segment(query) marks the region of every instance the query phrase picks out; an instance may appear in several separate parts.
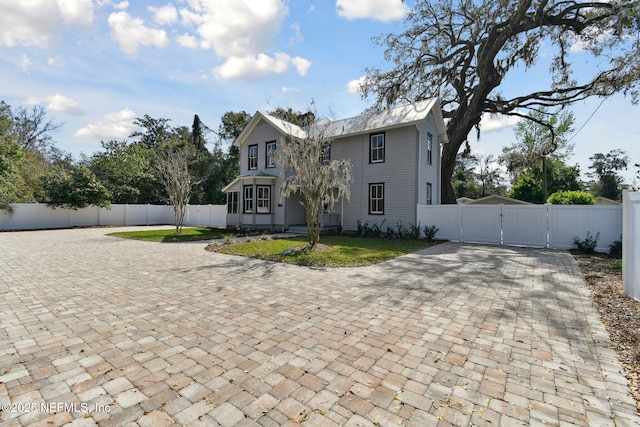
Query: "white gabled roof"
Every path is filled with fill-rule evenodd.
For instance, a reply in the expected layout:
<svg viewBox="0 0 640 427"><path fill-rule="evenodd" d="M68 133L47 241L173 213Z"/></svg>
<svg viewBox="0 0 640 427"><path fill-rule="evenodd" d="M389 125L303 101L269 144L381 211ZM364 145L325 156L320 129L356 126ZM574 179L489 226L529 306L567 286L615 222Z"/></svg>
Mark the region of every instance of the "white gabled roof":
<svg viewBox="0 0 640 427"><path fill-rule="evenodd" d="M415 103L384 110L377 112L340 120L330 121L323 130L326 137L338 137L363 133L380 130L417 123L423 121L431 111L438 101L437 97Z"/></svg>
<svg viewBox="0 0 640 427"><path fill-rule="evenodd" d="M285 121L260 111L257 111L248 124L243 130L236 140L233 145L238 147L241 146L246 139L253 131L259 122L263 120L269 123L278 130L285 135L289 135L299 139L303 139L307 137L307 133L303 129L296 125Z"/></svg>
<svg viewBox="0 0 640 427"><path fill-rule="evenodd" d="M322 133L325 138L338 138L414 124L424 121L431 111L434 115L440 142L448 142L438 97L414 103L359 116L339 120L323 119L319 121L315 132ZM282 120L258 110L252 119L236 140L233 145L240 146L261 120L265 120L285 135L291 136L298 139L304 139L308 137L307 132L298 126Z"/></svg>

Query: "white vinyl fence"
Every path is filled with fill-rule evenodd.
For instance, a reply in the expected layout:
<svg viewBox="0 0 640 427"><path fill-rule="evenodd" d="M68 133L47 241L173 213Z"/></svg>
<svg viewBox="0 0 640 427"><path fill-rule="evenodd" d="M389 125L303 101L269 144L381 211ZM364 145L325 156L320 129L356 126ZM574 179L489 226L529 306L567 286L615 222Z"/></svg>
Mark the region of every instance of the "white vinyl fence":
<svg viewBox="0 0 640 427"><path fill-rule="evenodd" d="M598 243L596 248L597 252L608 252L611 243L622 238L622 207L594 205L587 206L547 205L479 205L459 204L457 205L417 205L417 221L424 226L434 225L439 228L436 238L468 242L568 249L574 247L573 241L576 236L583 241L589 232L594 237L599 233ZM640 216L640 204L638 210Z"/></svg>
<svg viewBox="0 0 640 427"><path fill-rule="evenodd" d="M623 282L625 294L636 299L640 300L640 192L631 192L625 191L623 195L623 232L624 236L623 243Z"/></svg>
<svg viewBox="0 0 640 427"><path fill-rule="evenodd" d="M83 226L120 226L174 224L174 214L172 206L162 205L145 205L113 204L110 209L100 208L93 206L78 210L66 209L51 209L44 204L34 203L27 204L13 204L14 211L12 215L0 210L0 230L21 230L63 228ZM184 226L226 226L226 205L189 205L184 220Z"/></svg>

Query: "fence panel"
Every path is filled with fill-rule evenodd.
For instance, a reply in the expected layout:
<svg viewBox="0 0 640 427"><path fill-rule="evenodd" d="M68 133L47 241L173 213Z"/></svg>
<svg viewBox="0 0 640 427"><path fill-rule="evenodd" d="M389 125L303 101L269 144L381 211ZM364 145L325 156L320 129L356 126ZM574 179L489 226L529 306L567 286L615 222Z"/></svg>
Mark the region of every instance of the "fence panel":
<svg viewBox="0 0 640 427"><path fill-rule="evenodd" d="M622 206L607 206L593 205L589 206L561 205L549 205L548 215L549 231L549 247L559 249L570 249L574 247L573 241L575 237L584 240L589 232L594 238L598 232L599 237L596 249L599 252L608 252L611 243L621 238L622 232Z"/></svg>
<svg viewBox="0 0 640 427"><path fill-rule="evenodd" d="M623 242L623 258L622 262L623 266L623 282L625 294L636 299L640 300L640 192L634 192L624 191L623 198L623 233L624 237Z"/></svg>
<svg viewBox="0 0 640 427"><path fill-rule="evenodd" d="M100 221L98 225L111 226L122 226L126 225L125 220L125 214L127 206L122 204L111 205L111 209L100 208Z"/></svg>
<svg viewBox="0 0 640 427"><path fill-rule="evenodd" d="M518 245L534 247L546 247L548 243L547 226L547 205L502 205L502 223L503 243L507 245Z"/></svg>
<svg viewBox="0 0 640 427"><path fill-rule="evenodd" d="M69 211L69 226L73 227L80 226L93 226L99 223L99 207L92 206L81 209Z"/></svg>
<svg viewBox="0 0 640 427"><path fill-rule="evenodd" d="M100 208L93 206L77 210L63 209L52 209L43 204L31 203L12 204L14 211L12 215L0 210L0 230L21 230L34 229L65 228L77 226L114 226L174 224L173 207L166 205L135 205L113 204L110 209ZM226 226L226 205L202 205L187 207L192 219L189 223L185 221L185 225Z"/></svg>
<svg viewBox="0 0 640 427"><path fill-rule="evenodd" d="M461 205L417 205L417 222L424 226L428 226L435 225L439 230L436 235L437 239L462 240L460 219L461 215Z"/></svg>
<svg viewBox="0 0 640 427"><path fill-rule="evenodd" d="M421 224L428 225L434 224L440 229L436 237L444 239L472 242L540 247L549 247L557 249L569 249L573 247L574 236L584 240L589 230L595 238L596 233L600 233L596 250L600 252L608 252L611 243L622 238L622 206L594 206L526 205L466 205L417 206L417 219Z"/></svg>
<svg viewBox="0 0 640 427"><path fill-rule="evenodd" d="M501 244L501 205L462 205L462 232L463 240L469 242L474 242L496 244Z"/></svg>
<svg viewBox="0 0 640 427"><path fill-rule="evenodd" d="M42 229L57 228L65 228L71 226L70 219L70 210L58 208L52 209L43 204L35 204L36 214L36 226L32 228Z"/></svg>

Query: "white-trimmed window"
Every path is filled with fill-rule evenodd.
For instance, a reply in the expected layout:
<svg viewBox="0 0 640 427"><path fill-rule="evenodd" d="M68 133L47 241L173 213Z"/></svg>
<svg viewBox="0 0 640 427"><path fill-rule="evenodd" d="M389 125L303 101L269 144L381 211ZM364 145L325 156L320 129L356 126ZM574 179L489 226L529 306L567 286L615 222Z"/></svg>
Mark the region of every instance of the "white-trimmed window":
<svg viewBox="0 0 640 427"><path fill-rule="evenodd" d="M257 186L257 213L270 213L270 201L271 199L270 194L271 186Z"/></svg>
<svg viewBox="0 0 640 427"><path fill-rule="evenodd" d="M331 145L328 143L322 147L320 161L322 165L329 165L331 158Z"/></svg>
<svg viewBox="0 0 640 427"><path fill-rule="evenodd" d="M432 183L427 183L426 186L426 205L432 205L433 195Z"/></svg>
<svg viewBox="0 0 640 427"><path fill-rule="evenodd" d="M244 190L243 205L244 209L242 210L246 213L252 213L253 211L253 186L249 185L250 186L244 186Z"/></svg>
<svg viewBox="0 0 640 427"><path fill-rule="evenodd" d="M256 145L252 145L248 146L248 169L250 170L257 169L258 165L258 146Z"/></svg>
<svg viewBox="0 0 640 427"><path fill-rule="evenodd" d="M233 191L228 193L227 194L227 213L232 214L237 214L238 212L238 208L239 192L237 191Z"/></svg>
<svg viewBox="0 0 640 427"><path fill-rule="evenodd" d="M370 183L369 186L369 214L382 215L384 214L384 183Z"/></svg>
<svg viewBox="0 0 640 427"><path fill-rule="evenodd" d="M370 163L377 163L384 162L385 158L385 136L384 132L379 134L374 134L370 136Z"/></svg>
<svg viewBox="0 0 640 427"><path fill-rule="evenodd" d="M426 154L427 162L428 164L432 164L433 156L433 138L432 134L428 133L427 132L426 149Z"/></svg>
<svg viewBox="0 0 640 427"><path fill-rule="evenodd" d="M271 141L266 143L266 152L265 167L268 168L276 168L275 159L276 141Z"/></svg>

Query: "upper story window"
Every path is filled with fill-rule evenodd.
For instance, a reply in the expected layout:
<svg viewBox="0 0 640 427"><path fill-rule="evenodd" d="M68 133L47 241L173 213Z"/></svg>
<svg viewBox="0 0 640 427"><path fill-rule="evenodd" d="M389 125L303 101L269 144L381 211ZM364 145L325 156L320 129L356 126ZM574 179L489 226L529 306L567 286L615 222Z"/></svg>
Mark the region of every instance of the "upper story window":
<svg viewBox="0 0 640 427"><path fill-rule="evenodd" d="M258 165L258 146L256 145L251 145L249 146L248 147L248 170L257 169Z"/></svg>
<svg viewBox="0 0 640 427"><path fill-rule="evenodd" d="M432 165L433 155L433 138L432 134L428 133L427 132L426 151L427 163Z"/></svg>
<svg viewBox="0 0 640 427"><path fill-rule="evenodd" d="M276 141L271 141L266 143L266 157L265 164L266 168L272 168L276 167L275 160Z"/></svg>
<svg viewBox="0 0 640 427"><path fill-rule="evenodd" d="M370 163L377 163L385 161L385 133L375 134L370 136Z"/></svg>
<svg viewBox="0 0 640 427"><path fill-rule="evenodd" d="M326 165L330 164L331 156L331 145L329 144L325 144L322 148L320 160L321 164Z"/></svg>

